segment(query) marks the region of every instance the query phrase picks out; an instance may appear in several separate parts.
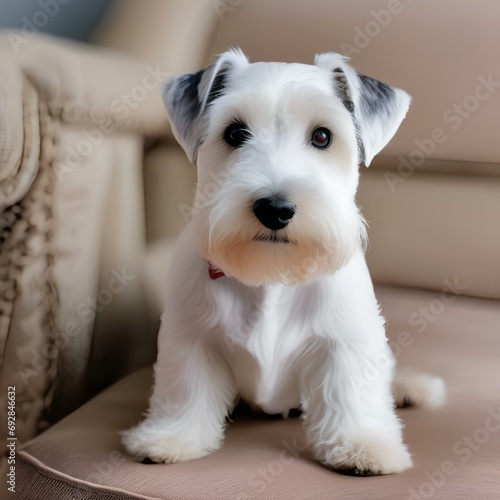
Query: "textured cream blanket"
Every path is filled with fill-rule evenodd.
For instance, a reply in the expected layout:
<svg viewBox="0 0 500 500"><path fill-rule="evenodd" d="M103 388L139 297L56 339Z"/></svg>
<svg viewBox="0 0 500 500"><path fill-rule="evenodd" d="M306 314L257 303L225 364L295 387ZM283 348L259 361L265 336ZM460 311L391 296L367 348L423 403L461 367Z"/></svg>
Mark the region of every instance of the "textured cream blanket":
<svg viewBox="0 0 500 500"><path fill-rule="evenodd" d="M86 46L39 36L20 46L12 45L12 31L0 35L0 380L1 422L5 420L7 386L16 386L17 437L22 441L30 438L50 423L79 405L87 396L84 385L90 354L103 342L95 338L96 318L102 309L100 322L110 324L127 308L137 319L140 289L134 268L144 247L144 218L142 198L142 156L144 137L159 138L167 133L168 127L160 95L161 85L168 75L165 68L149 66ZM126 339L127 329L135 320L126 318L120 334ZM109 292L109 283L121 293ZM5 438L6 426L2 426L0 437Z"/></svg>

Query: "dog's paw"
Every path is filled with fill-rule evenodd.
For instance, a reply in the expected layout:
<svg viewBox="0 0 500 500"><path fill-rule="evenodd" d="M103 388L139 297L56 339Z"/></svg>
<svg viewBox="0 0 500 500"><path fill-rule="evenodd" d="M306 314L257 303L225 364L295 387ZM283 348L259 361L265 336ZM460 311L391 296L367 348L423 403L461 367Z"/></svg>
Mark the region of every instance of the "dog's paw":
<svg viewBox="0 0 500 500"><path fill-rule="evenodd" d="M198 459L203 457L220 447L221 443L214 440L209 443L196 441L180 434L176 435L162 433L160 430L155 432L145 428L141 423L136 427L121 433L122 438L122 442L129 454L139 461L159 463L173 463Z"/></svg>
<svg viewBox="0 0 500 500"><path fill-rule="evenodd" d="M342 474L360 476L368 476L399 473L411 467L412 461L406 447L403 443L380 439L371 439L362 443L339 446L332 447L321 460L323 464Z"/></svg>
<svg viewBox="0 0 500 500"><path fill-rule="evenodd" d="M446 387L445 383L441 378L428 374L420 372L410 368L399 368L394 377L392 388L395 401L398 407L413 406L428 409L436 409L442 407L446 401Z"/></svg>

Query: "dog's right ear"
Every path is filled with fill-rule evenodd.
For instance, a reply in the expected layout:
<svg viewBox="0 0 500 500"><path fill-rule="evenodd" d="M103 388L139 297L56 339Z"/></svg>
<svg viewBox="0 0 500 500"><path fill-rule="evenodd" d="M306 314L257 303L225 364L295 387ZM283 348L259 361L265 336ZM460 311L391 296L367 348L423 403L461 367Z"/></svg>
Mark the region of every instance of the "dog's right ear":
<svg viewBox="0 0 500 500"><path fill-rule="evenodd" d="M202 118L205 111L215 100L223 94L227 81L228 73L235 68L247 65L249 61L240 49L232 49L220 55L213 65L196 73L178 76L166 82L163 89L163 98L168 114L174 136L183 148L192 164L196 161L198 148L204 139L206 124Z"/></svg>

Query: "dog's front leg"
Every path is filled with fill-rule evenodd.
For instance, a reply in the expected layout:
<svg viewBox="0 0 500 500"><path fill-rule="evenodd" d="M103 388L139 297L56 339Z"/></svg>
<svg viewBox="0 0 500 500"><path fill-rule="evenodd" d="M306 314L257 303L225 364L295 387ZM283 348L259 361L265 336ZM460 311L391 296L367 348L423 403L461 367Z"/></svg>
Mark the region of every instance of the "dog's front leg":
<svg viewBox="0 0 500 500"><path fill-rule="evenodd" d="M411 466L411 459L402 439L402 425L394 412L394 405L390 390L394 361L384 335L378 334L379 340L368 337L361 339L346 338L334 340L330 338L317 339L305 358L302 383L305 418L304 423L310 444L314 447L315 456L325 465L341 472L356 475L388 474L402 471ZM373 359L381 359L385 359L385 368L373 373L369 371Z"/></svg>
<svg viewBox="0 0 500 500"><path fill-rule="evenodd" d="M138 459L148 458L155 462L172 463L200 458L219 448L224 438L225 418L234 401L235 395L231 374L223 361L219 359L218 353L201 339L193 340L193 330L173 333L169 329L173 327L172 322L168 320L161 329L159 335L159 354L155 369L155 384L146 419L135 427L123 433L123 441L128 451Z"/></svg>
<svg viewBox="0 0 500 500"><path fill-rule="evenodd" d="M129 452L138 459L148 458L155 462L165 462L169 463L200 458L219 448L224 438L225 418L234 403L236 392L234 380L226 362L221 357L216 343L222 333L218 331L212 285L208 276L207 266L196 254L189 226L179 240L169 281L170 285L158 338L158 355L155 367L155 383L145 420L135 427L123 433L123 442Z"/></svg>

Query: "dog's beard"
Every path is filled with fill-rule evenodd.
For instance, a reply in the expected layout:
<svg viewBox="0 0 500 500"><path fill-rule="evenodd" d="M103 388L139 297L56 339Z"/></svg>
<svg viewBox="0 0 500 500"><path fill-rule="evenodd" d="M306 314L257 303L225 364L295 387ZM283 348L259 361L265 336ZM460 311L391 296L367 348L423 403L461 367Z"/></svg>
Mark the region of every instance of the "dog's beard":
<svg viewBox="0 0 500 500"><path fill-rule="evenodd" d="M210 254L210 260L228 276L233 277L244 284L256 286L266 284L298 284L318 276L335 272L341 264L338 254L331 255L331 250L319 245L310 244L282 243L257 241L243 242L237 238L223 240L212 248Z"/></svg>
<svg viewBox="0 0 500 500"><path fill-rule="evenodd" d="M312 235L310 230L303 234L298 227L276 231L271 231L257 224L251 224L234 232L214 229L211 233L209 239L198 238L201 256L215 267L223 271L226 276L232 277L247 285L253 286L275 284L299 284L326 275L331 275L347 263L354 251L363 244L365 236L363 219L357 214L351 223L344 222L340 238L336 233L335 228L315 226L316 234ZM201 231L198 236L207 232ZM232 223L229 227L235 227Z"/></svg>

